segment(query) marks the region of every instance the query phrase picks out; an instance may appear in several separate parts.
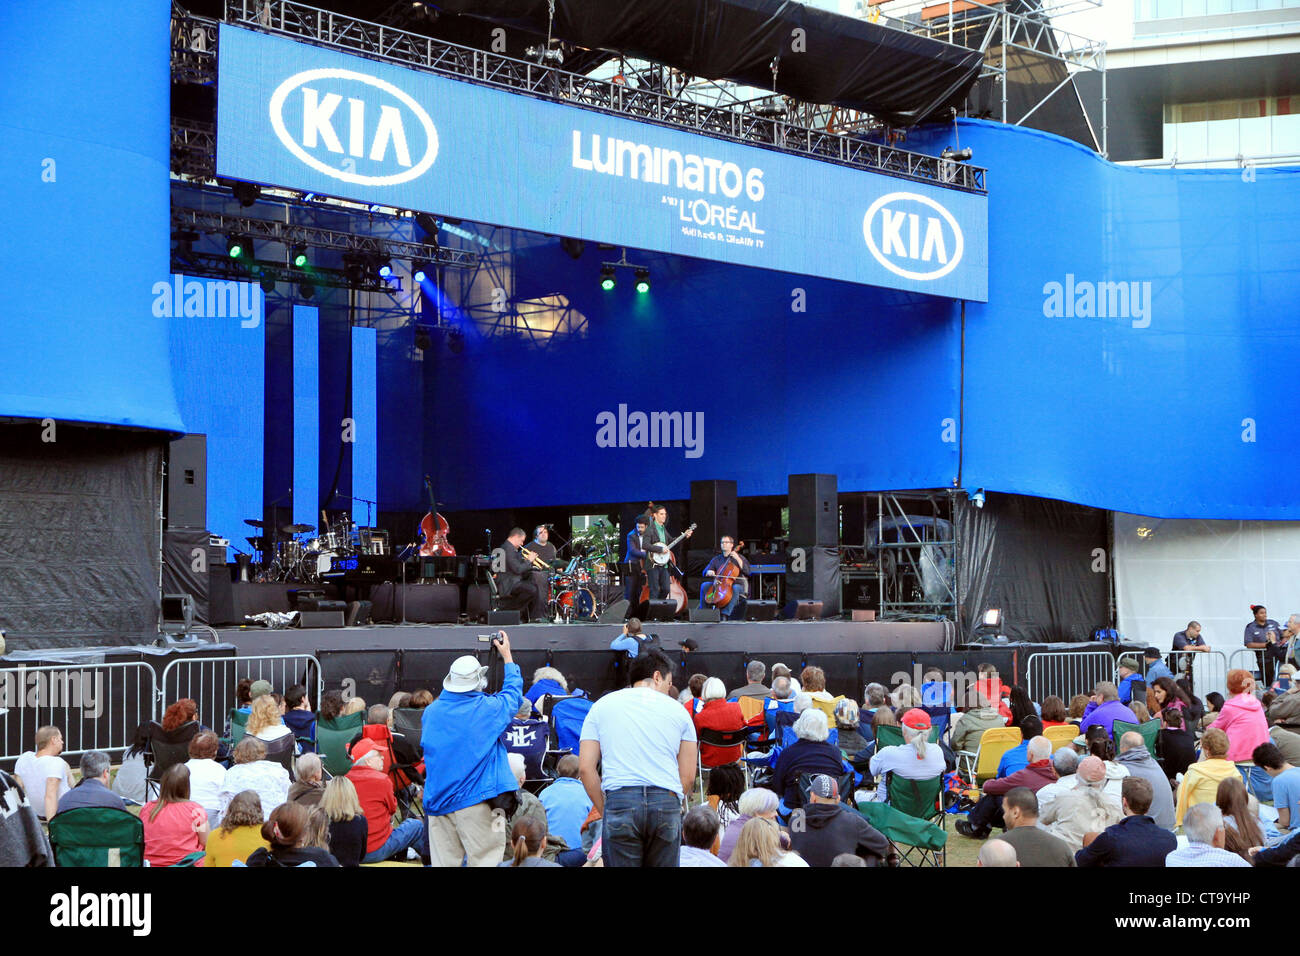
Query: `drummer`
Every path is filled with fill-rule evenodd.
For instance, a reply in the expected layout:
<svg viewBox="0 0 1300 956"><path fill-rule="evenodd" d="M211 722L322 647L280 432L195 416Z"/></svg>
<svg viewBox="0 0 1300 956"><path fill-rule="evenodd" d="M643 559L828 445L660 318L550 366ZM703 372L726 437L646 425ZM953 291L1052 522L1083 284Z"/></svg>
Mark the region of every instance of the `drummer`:
<svg viewBox="0 0 1300 956"><path fill-rule="evenodd" d="M526 549L536 553L547 565L555 565L557 550L554 544L549 542L549 525L539 525L535 530L534 538Z"/></svg>

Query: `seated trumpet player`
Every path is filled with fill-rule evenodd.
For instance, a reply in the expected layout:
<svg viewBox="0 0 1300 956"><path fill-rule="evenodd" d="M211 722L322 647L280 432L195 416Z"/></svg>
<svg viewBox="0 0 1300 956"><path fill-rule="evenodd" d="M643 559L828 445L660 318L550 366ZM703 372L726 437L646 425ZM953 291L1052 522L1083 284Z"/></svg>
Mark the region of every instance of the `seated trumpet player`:
<svg viewBox="0 0 1300 956"><path fill-rule="evenodd" d="M519 609L527 611L529 620L536 622L545 619L543 598L535 581L533 571L537 569L545 570L545 566L535 553L522 548L526 533L520 528L513 528L502 547L504 558L504 568L497 573L498 605L501 609L510 610Z"/></svg>

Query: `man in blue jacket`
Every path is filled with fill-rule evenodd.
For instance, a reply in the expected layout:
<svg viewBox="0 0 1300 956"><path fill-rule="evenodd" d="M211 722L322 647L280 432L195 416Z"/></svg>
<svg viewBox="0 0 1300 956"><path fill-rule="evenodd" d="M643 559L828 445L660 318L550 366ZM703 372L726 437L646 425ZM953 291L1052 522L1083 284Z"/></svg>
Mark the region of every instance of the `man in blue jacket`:
<svg viewBox="0 0 1300 956"><path fill-rule="evenodd" d="M454 661L443 683L443 693L423 712L421 741L425 757L426 774L424 805L428 821L431 865L458 867L465 858L470 866L497 866L502 860L507 840L504 815L496 814L488 802L500 795L517 791L518 782L508 763L507 751L501 739L521 704L523 684L520 669L513 661L508 637L503 630L493 641L504 662L504 684L499 694L485 694L487 668L467 654Z"/></svg>

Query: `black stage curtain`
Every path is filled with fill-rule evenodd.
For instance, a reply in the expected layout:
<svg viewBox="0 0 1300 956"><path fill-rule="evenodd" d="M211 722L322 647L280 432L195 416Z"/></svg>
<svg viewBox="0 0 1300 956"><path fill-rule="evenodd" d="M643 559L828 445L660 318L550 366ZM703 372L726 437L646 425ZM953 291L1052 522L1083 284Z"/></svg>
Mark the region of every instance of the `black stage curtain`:
<svg viewBox="0 0 1300 956"><path fill-rule="evenodd" d="M49 429L30 423L0 425L0 622L11 650L143 642L157 633L158 605L160 469L166 436L158 433L80 426L59 421Z"/></svg>
<svg viewBox="0 0 1300 956"><path fill-rule="evenodd" d="M552 35L590 50L605 49L649 59L707 78L728 79L785 94L807 102L862 109L894 125L911 125L931 118L947 120L949 107L961 108L979 73L983 57L981 52L785 0L593 0L555 0ZM437 0L435 6L450 13L465 14L546 35L550 29L548 0ZM794 30L801 30L805 47L795 50ZM771 63L778 59L777 76L772 76Z"/></svg>
<svg viewBox="0 0 1300 956"><path fill-rule="evenodd" d="M1109 623L1109 565L1107 512L1052 499L989 493L984 509L975 508L967 501L960 501L957 510L961 556L959 563L960 591L964 608L963 634L971 640L985 608L1000 608L1004 614L1001 632L1011 640L1035 643L1078 642L1089 640L1093 631Z"/></svg>

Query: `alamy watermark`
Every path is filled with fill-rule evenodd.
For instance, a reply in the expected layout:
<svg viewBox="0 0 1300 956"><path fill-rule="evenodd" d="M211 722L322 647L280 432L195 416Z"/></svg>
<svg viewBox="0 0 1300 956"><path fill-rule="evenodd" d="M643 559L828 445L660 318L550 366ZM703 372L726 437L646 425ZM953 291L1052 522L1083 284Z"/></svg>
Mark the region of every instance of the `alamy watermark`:
<svg viewBox="0 0 1300 956"><path fill-rule="evenodd" d="M75 710L90 718L99 718L103 711L103 673L98 671L63 671L27 670L20 668L0 672L0 712L10 709L29 708L40 710Z"/></svg>
<svg viewBox="0 0 1300 956"><path fill-rule="evenodd" d="M152 314L156 317L239 318L241 328L257 328L261 321L257 288L254 284L245 282L193 279L177 274L169 281L156 281L151 290L153 295Z"/></svg>
<svg viewBox="0 0 1300 956"><path fill-rule="evenodd" d="M1109 281L1095 282L1076 279L1073 273L1068 273L1063 282L1049 281L1043 287L1044 302L1042 309L1044 316L1050 318L1117 318L1130 319L1133 328L1141 329L1150 326L1152 300L1151 281Z"/></svg>
<svg viewBox="0 0 1300 956"><path fill-rule="evenodd" d="M686 459L698 459L704 454L704 413L675 411L628 411L627 404L619 404L617 411L601 411L596 416L596 445L601 448L682 448Z"/></svg>

